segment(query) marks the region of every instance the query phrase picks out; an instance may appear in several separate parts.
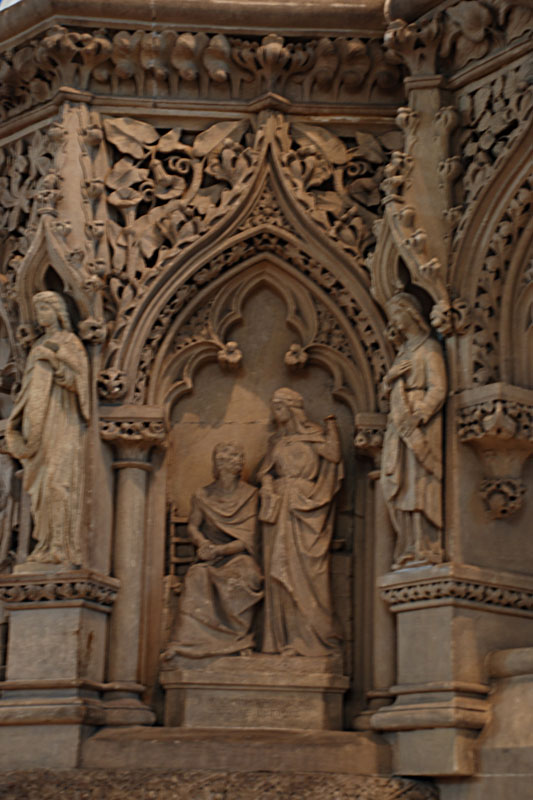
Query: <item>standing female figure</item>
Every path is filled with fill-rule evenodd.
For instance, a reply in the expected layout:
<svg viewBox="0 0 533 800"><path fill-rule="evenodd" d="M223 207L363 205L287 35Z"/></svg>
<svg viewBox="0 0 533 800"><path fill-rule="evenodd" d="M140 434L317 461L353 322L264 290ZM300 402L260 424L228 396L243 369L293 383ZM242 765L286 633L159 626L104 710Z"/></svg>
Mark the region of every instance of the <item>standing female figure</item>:
<svg viewBox="0 0 533 800"><path fill-rule="evenodd" d="M20 393L7 423L6 438L9 451L16 458L22 461L24 469L23 486L30 496L34 526L33 535L38 543L27 560L76 566L82 563L80 535L83 497L84 439L89 413L88 359L82 343L72 330L65 302L59 294L48 290L34 295L33 301L37 322L45 333L33 344L27 360Z"/></svg>
<svg viewBox="0 0 533 800"><path fill-rule="evenodd" d="M262 482L260 519L263 523L263 536L265 587L265 610L263 652L305 656L324 656L338 651L340 639L334 623L330 581L330 546L333 533L335 509L334 501L344 475L340 442L334 416L327 417L325 429L307 419L301 394L288 388L280 388L274 394L271 402L273 419L276 429L269 442L268 451L259 471L259 477Z"/></svg>
<svg viewBox="0 0 533 800"><path fill-rule="evenodd" d="M439 343L430 337L430 331L415 298L405 293L398 293L386 304L389 323L400 341L398 353L384 381L385 392L390 395L390 409L384 441L381 470L381 485L397 540L393 568L397 569L415 563L439 563L442 559L441 535L442 529L442 420L441 410L446 396L447 382L443 355Z"/></svg>

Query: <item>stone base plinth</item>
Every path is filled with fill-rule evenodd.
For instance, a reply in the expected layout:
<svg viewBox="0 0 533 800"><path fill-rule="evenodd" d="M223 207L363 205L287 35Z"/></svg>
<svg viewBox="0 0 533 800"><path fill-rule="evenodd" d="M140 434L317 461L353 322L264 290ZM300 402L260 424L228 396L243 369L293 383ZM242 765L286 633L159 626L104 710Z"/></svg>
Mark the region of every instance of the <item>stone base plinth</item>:
<svg viewBox="0 0 533 800"><path fill-rule="evenodd" d="M247 657L236 656L200 659L174 658L170 668L162 670L160 680L166 692L165 709L165 725L205 728L260 728L334 730L342 728L342 699L350 680L341 674L340 660L332 658L310 658L255 654Z"/></svg>
<svg viewBox="0 0 533 800"><path fill-rule="evenodd" d="M0 727L0 734L2 745L0 749L0 770L47 768L60 770L75 767L79 764L80 754L82 743L96 728L77 724L21 724L8 727Z"/></svg>
<svg viewBox="0 0 533 800"><path fill-rule="evenodd" d="M261 771L272 773L294 772L363 775L391 775L390 747L382 738L369 733L334 731L299 731L277 730L225 729L146 728L140 727L104 729L87 740L83 746L81 766L85 768L112 769L136 769L141 765L146 769L168 769L170 764L174 770L221 770L234 773Z"/></svg>

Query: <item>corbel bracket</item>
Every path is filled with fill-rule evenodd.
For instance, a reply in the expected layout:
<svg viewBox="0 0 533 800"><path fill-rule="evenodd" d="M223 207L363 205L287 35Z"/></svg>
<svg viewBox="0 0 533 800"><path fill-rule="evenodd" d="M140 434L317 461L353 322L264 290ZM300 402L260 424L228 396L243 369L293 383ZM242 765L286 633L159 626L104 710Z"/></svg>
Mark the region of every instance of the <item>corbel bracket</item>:
<svg viewBox="0 0 533 800"><path fill-rule="evenodd" d="M458 420L458 434L460 441L474 448L484 467L485 477L480 487L480 492L490 519L504 519L521 509L525 492L522 474L524 464L533 452L533 391L499 382L466 390L459 397Z"/></svg>

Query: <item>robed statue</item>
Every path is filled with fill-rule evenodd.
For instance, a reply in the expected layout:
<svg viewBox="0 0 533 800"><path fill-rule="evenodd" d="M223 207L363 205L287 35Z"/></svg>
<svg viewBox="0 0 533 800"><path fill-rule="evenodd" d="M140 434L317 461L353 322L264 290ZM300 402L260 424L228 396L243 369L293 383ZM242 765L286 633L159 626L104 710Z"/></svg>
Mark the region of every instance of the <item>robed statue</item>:
<svg viewBox="0 0 533 800"><path fill-rule="evenodd" d="M171 642L163 657L166 661L176 654L192 658L236 654L247 655L252 652L255 641L252 627L257 603L263 597L262 576L258 563L257 516L258 492L256 488L241 480L244 458L242 447L231 443L220 443L213 450L213 482L195 492L192 499L188 528L189 535L196 548L198 562L192 565L186 574L175 626L171 636Z"/></svg>
<svg viewBox="0 0 533 800"><path fill-rule="evenodd" d="M430 336L430 330L416 299L407 293L397 293L386 305L390 328L399 343L397 355L384 380L385 393L390 397L390 408L384 441L381 468L381 485L396 536L396 544L393 569L417 564L438 563L442 560L442 430L442 410L447 390L447 380L444 360L440 344Z"/></svg>
<svg viewBox="0 0 533 800"><path fill-rule="evenodd" d="M334 620L330 579L330 549L334 527L335 499L343 479L343 465L339 435L334 416L326 417L324 428L308 419L301 394L289 388L279 388L271 399L272 417L275 429L269 441L267 453L259 470L261 484L261 511L265 581L264 625L262 651L268 653L279 653L291 656L326 656L339 652L340 637Z"/></svg>
<svg viewBox="0 0 533 800"><path fill-rule="evenodd" d="M72 329L65 302L57 292L43 291L33 297L36 320L44 332L34 343L27 358L21 390L7 423L6 438L8 451L23 463L23 489L29 493L34 524L33 535L37 543L27 561L62 564L68 567L79 566L82 562L81 529L83 498L84 460L84 441L89 412L88 358L81 342Z"/></svg>

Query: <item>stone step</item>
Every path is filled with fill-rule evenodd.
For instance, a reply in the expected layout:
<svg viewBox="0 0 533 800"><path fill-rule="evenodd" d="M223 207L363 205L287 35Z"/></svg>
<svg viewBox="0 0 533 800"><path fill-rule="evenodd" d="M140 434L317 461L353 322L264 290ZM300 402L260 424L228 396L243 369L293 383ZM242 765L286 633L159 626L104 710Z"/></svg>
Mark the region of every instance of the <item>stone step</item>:
<svg viewBox="0 0 533 800"><path fill-rule="evenodd" d="M81 766L88 768L145 768L158 769L219 770L237 772L265 771L270 772L295 772L340 773L366 776L391 774L390 748L384 741L372 733L362 732L284 730L278 729L193 729L138 726L134 727L102 729L83 744Z"/></svg>

